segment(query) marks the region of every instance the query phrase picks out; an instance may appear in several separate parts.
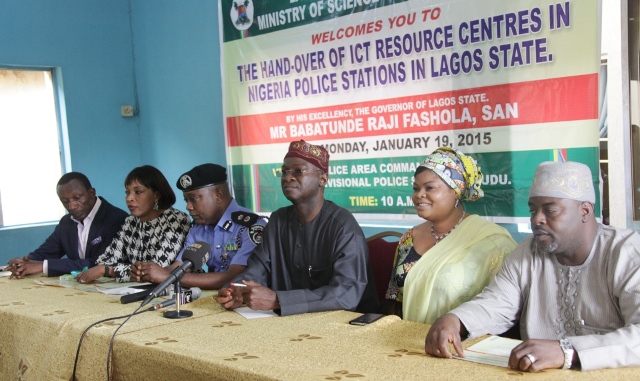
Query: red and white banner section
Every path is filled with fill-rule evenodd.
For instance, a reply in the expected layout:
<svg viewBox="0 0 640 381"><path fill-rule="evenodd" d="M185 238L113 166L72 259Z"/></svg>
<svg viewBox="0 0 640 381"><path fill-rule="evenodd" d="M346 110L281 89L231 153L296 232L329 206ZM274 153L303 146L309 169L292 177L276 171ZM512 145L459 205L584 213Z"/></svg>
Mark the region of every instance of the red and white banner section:
<svg viewBox="0 0 640 381"><path fill-rule="evenodd" d="M290 141L302 139L326 147L331 156L326 197L355 213L389 219L415 213L411 199L414 170L427 154L446 144L476 157L484 174L485 199L464 206L467 210L505 222L521 221L528 216L527 197L535 167L543 160L568 160L584 162L593 170L596 189L598 180L598 116L599 28L598 0L547 2L528 0L517 2L502 0L481 3L471 0L454 0L444 4L434 1L369 0L279 1L222 0L220 7L227 154L236 196L241 204L261 212L269 212L290 204L281 194L278 172Z"/></svg>

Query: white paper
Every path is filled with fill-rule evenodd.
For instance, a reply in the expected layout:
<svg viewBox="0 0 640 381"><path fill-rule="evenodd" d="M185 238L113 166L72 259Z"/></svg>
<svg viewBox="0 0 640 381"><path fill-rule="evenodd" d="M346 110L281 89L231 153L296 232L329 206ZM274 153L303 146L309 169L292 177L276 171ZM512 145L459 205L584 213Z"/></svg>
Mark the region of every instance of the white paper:
<svg viewBox="0 0 640 381"><path fill-rule="evenodd" d="M44 286L61 287L73 287L70 285L60 283L60 281L56 280L57 281L45 280L35 279L34 282L36 284Z"/></svg>
<svg viewBox="0 0 640 381"><path fill-rule="evenodd" d="M522 342L521 340L510 339L497 336L491 336L465 349L464 352L465 358L454 356L456 358L462 360L491 365L503 367L508 367L508 362L512 349Z"/></svg>
<svg viewBox="0 0 640 381"><path fill-rule="evenodd" d="M240 307L233 310L244 317L248 319L263 318L268 317L279 316L271 310L253 310L248 307Z"/></svg>
<svg viewBox="0 0 640 381"><path fill-rule="evenodd" d="M11 275L12 273L10 270L10 266L4 266L0 267L0 277L7 277Z"/></svg>
<svg viewBox="0 0 640 381"><path fill-rule="evenodd" d="M145 291L145 289L138 288L134 288L130 286L121 287L115 288L101 288L96 286L97 290L102 293L112 295L126 295L135 293ZM146 282L148 283L138 283L134 285L138 286L148 285L152 283Z"/></svg>

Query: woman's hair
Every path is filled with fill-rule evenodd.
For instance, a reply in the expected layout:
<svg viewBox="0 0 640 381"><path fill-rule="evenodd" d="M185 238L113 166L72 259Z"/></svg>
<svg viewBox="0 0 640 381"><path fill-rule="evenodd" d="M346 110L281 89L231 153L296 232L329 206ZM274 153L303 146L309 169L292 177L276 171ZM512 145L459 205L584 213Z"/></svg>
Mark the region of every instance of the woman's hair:
<svg viewBox="0 0 640 381"><path fill-rule="evenodd" d="M414 178L418 176L421 173L427 170L430 170L427 167L423 166L418 166L415 171L414 176Z"/></svg>
<svg viewBox="0 0 640 381"><path fill-rule="evenodd" d="M124 183L125 187L129 185L134 181L138 182L142 185L159 194L158 207L161 209L169 209L176 201L176 197L174 192L163 174L156 168L150 165L144 165L133 169L127 176Z"/></svg>

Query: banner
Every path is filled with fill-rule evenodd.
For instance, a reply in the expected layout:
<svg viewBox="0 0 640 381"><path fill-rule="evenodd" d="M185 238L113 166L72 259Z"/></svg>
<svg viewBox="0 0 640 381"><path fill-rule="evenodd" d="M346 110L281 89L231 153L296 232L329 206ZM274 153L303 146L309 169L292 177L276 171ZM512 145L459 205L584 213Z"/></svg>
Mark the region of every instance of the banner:
<svg viewBox="0 0 640 381"><path fill-rule="evenodd" d="M221 0L220 7L221 46L226 143L234 190L239 203L260 212L269 212L290 204L283 196L277 175L290 142L300 139L326 147L330 154L329 182L324 196L363 218L374 215L399 216L416 213L411 202L413 174L422 159L441 145L449 145L477 159L482 169L485 198L465 205L465 210L503 222L523 221L529 214L527 199L535 168L541 161L580 161L591 167L595 187L599 189L598 76L600 65L599 0L581 0L553 2L496 0L488 2L469 0L434 1L418 0Z"/></svg>

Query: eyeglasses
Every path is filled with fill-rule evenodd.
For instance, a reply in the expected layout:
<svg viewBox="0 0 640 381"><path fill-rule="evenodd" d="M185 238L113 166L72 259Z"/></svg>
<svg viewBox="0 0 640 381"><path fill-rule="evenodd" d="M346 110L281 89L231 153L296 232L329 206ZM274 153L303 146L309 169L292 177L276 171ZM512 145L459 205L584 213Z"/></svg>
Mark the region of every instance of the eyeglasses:
<svg viewBox="0 0 640 381"><path fill-rule="evenodd" d="M297 168L296 169L286 170L277 171L275 176L283 178L288 176L289 175L298 178L302 177L307 172L311 171L311 169L307 169ZM325 173L317 168L316 171L320 172L321 173Z"/></svg>

